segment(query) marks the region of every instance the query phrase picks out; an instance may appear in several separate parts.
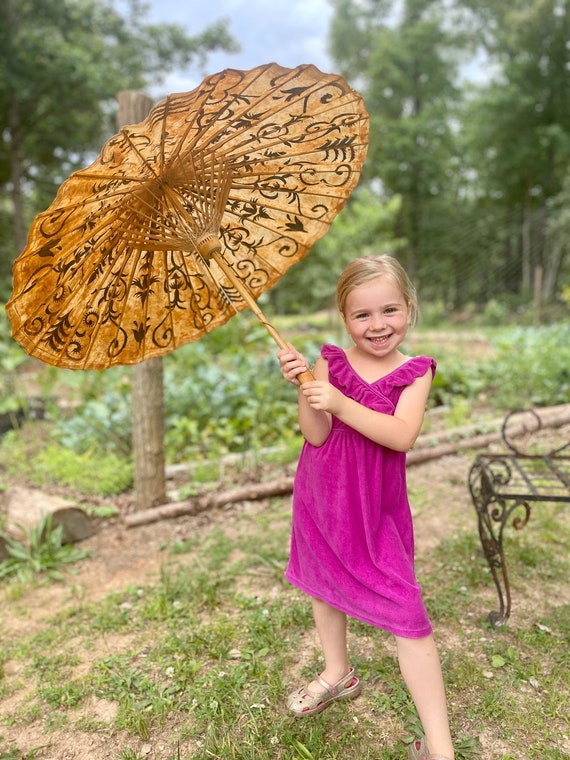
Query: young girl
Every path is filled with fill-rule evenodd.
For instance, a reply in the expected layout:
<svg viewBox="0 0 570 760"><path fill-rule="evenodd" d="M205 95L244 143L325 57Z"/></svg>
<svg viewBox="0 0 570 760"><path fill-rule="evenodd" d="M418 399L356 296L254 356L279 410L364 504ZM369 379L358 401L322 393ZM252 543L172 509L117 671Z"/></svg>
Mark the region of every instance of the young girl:
<svg viewBox="0 0 570 760"><path fill-rule="evenodd" d="M406 488L405 456L419 434L436 365L431 357L407 357L398 350L418 312L414 288L396 259L386 255L360 258L345 267L337 286L337 306L353 345L346 350L325 344L313 370L315 379L300 385L297 376L308 369L307 360L292 346L277 352L283 377L299 387L299 424L305 440L295 479L290 560L285 574L288 580L312 597L313 613L323 652L325 668L311 683L289 695L288 708L297 718L317 714L336 700L357 697L362 686L349 664L347 650L347 614L395 635L400 669L414 701L426 735L409 747L409 760L454 760L441 667L431 628L414 571L413 526Z"/></svg>

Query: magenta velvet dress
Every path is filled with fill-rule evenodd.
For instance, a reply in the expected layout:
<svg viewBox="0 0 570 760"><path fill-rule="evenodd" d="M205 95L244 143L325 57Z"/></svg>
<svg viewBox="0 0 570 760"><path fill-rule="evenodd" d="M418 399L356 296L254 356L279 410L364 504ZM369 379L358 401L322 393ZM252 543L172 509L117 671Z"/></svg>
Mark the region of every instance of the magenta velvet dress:
<svg viewBox="0 0 570 760"><path fill-rule="evenodd" d="M331 434L320 448L305 442L295 476L290 560L285 574L287 580L308 594L353 617L402 637L417 638L429 635L432 629L414 572L414 541L412 520L406 485L406 455L375 443L333 416ZM391 373L371 384L364 381L351 367L344 351L336 346L324 345L321 354L328 361L329 381L346 395L374 410L392 415L403 389L430 369L435 374L436 362L428 357L412 357Z"/></svg>

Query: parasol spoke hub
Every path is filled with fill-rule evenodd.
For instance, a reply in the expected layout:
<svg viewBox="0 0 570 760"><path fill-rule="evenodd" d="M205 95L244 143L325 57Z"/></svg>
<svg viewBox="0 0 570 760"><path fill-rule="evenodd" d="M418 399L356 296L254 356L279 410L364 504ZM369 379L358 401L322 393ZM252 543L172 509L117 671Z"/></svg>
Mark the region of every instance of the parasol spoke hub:
<svg viewBox="0 0 570 760"><path fill-rule="evenodd" d="M213 233L209 233L202 236L197 240L196 246L200 254L208 263L216 254L221 253L221 245L217 236Z"/></svg>

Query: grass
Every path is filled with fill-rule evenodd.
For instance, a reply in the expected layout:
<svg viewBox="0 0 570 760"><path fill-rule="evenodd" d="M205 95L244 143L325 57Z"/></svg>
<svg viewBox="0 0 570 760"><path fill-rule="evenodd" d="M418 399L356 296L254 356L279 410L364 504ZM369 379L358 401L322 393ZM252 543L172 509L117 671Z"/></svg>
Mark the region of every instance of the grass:
<svg viewBox="0 0 570 760"><path fill-rule="evenodd" d="M287 691L319 668L319 653L303 636L312 627L308 601L284 582L282 572L288 553L289 505L275 499L268 508L249 512L236 522L216 522L190 540L174 541L166 548L163 565L154 583L130 586L94 602L72 592L63 608L42 618L26 633L4 634L0 662L0 700L10 700L11 709L0 724L0 760L52 757L41 749L62 731L77 737L119 736L121 747L108 754L109 760L142 759L146 746L163 747L150 756L168 760L244 759L276 758L280 760L321 759L397 760L405 756L404 744L418 734L420 724L399 672L390 637L356 621L350 627L351 656L365 684L364 695L354 702L336 704L316 719L296 722L282 708ZM490 760L514 760L524 756L563 760L570 756L560 737L568 733L566 720L570 707L570 606L559 601L555 590L568 596L568 561L570 542L567 516L553 507L535 518L531 534L508 538L510 572L516 580L517 604L524 604L525 594L542 596L527 624L490 630L484 615L491 598L488 578L473 531L458 531L418 561L418 570L440 643L458 760L469 760L479 756L478 735L492 733L499 748ZM27 750L1 737L9 728L24 732L39 727L44 740ZM6 593L1 612L25 621L31 615L25 590L15 605ZM95 706L107 705L112 717L101 718ZM560 528L553 543L554 520Z"/></svg>
<svg viewBox="0 0 570 760"><path fill-rule="evenodd" d="M401 680L391 637L357 621L350 624L351 658L365 684L362 696L353 702L338 703L313 720L293 721L283 709L284 696L322 667L307 600L282 579L288 553L290 511L288 502L273 499L268 505L224 513L224 519L192 523L182 539L173 528L172 539L163 545L163 563L155 578L90 598L73 575L64 574L57 539L46 560L38 544L32 557L23 555L19 573L0 581L0 760L49 759L65 755L60 742L66 739L73 757L112 760L352 760L403 760L406 746L420 731L414 707ZM453 528L427 552L418 555L418 572L441 651L457 760L482 760L479 737L493 747L484 760L517 760L538 757L548 760L570 760L570 739L567 720L570 709L570 511L566 505L539 505L525 530L504 535L516 617L501 629L490 629L486 614L498 604L490 575L481 556L475 521L462 519L462 511L470 509L464 477L453 464L442 483L432 481L410 487L419 520L438 511ZM219 463L196 461L191 482L179 497L190 496L196 483L217 482L222 476ZM446 413L446 428L466 423L477 408L453 397ZM62 603L54 607L50 602L50 575L68 583ZM97 475L113 484L116 473L112 463ZM30 462L17 449L9 447L13 465ZM45 585L29 580L33 562ZM276 452L276 467L284 468L284 452ZM292 459L297 457L297 441L290 441ZM273 454L264 451L265 464Z"/></svg>

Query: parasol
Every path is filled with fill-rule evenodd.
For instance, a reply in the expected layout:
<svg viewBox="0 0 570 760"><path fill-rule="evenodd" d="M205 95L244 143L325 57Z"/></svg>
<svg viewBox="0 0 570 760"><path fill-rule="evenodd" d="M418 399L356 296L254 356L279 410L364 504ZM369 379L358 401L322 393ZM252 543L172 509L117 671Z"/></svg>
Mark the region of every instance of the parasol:
<svg viewBox="0 0 570 760"><path fill-rule="evenodd" d="M14 337L30 355L55 366L77 369L103 369L116 364L132 364L161 355L202 336L249 306L282 348L286 344L258 307L257 298L272 285L322 237L358 182L367 149L368 117L361 98L340 76L324 74L310 64L288 69L270 63L248 71L227 70L208 77L193 92L168 95L140 124L125 127L105 144L98 158L88 167L73 174L62 184L52 205L33 221L26 247L14 264L13 293L6 307Z"/></svg>

